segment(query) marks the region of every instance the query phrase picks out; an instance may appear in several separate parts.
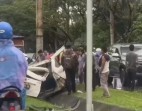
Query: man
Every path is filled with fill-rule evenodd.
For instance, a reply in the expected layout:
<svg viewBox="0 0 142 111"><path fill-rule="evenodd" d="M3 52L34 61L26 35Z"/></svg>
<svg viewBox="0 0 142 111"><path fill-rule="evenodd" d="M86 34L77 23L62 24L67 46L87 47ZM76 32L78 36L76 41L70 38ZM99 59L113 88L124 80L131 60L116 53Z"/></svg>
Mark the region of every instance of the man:
<svg viewBox="0 0 142 111"><path fill-rule="evenodd" d="M40 50L38 51L37 62L39 62L45 60L45 58L44 54L42 50Z"/></svg>
<svg viewBox="0 0 142 111"><path fill-rule="evenodd" d="M76 90L75 78L76 68L77 67L76 64L77 66L76 60L77 62L77 57L72 49L70 44L67 44L65 47L65 52L64 50L62 58L61 63L65 71L66 75L66 85L68 93L69 96L71 93L72 92L74 92L75 94Z"/></svg>
<svg viewBox="0 0 142 111"><path fill-rule="evenodd" d="M126 80L128 88L132 91L134 91L135 84L136 70L137 59L138 60L137 54L136 54L132 51L134 51L134 46L132 43L129 47L130 52L128 53L127 53L126 57L126 61L127 75Z"/></svg>
<svg viewBox="0 0 142 111"><path fill-rule="evenodd" d="M100 57L101 59L102 53L101 48L97 48L96 51L96 53L94 57L95 67L95 79L96 77L95 84L99 86L100 86L100 77L99 68L100 70L99 61Z"/></svg>
<svg viewBox="0 0 142 111"><path fill-rule="evenodd" d="M21 92L22 100L22 109L25 110L25 99L24 97L26 96L24 88L24 83L26 78L27 68L27 62L22 52L14 46L12 39L13 35L13 29L11 25L9 23L5 22L0 22L0 90L2 90L2 89L10 86L14 86L20 89L22 93Z"/></svg>
<svg viewBox="0 0 142 111"><path fill-rule="evenodd" d="M49 54L49 53L46 49L43 53L45 61L46 60L50 59L48 58Z"/></svg>
<svg viewBox="0 0 142 111"><path fill-rule="evenodd" d="M100 76L100 82L103 89L103 97L110 97L110 95L108 87L108 82L109 68L110 57L109 56L107 53L107 48L105 47L103 48L102 49L102 53L101 62L100 67L101 65Z"/></svg>

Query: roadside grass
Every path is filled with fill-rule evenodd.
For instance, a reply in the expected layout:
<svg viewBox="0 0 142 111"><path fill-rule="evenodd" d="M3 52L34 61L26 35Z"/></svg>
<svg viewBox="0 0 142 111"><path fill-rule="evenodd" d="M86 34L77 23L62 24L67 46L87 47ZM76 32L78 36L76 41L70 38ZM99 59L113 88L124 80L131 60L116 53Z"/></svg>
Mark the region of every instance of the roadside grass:
<svg viewBox="0 0 142 111"><path fill-rule="evenodd" d="M97 88L93 93L93 101L94 101L106 104L120 107L136 111L142 111L142 92L138 92L136 91L132 92L124 91L120 90L110 89L111 96L110 98L106 98L102 97L102 90L101 88ZM57 106L56 106L48 102L38 99L30 97L28 97L27 100L27 106L34 106L39 107L52 108L56 109L59 107ZM86 93L84 91L84 85L79 85L78 84L77 89L82 91L85 93L76 93L75 96L77 96L81 98L86 99ZM32 110L28 110L26 111L30 111Z"/></svg>
<svg viewBox="0 0 142 111"><path fill-rule="evenodd" d="M32 106L44 108L53 108L57 107L48 102L38 99L30 97L27 97L27 104L26 102L27 106L27 107ZM31 111L29 109L26 111Z"/></svg>
<svg viewBox="0 0 142 111"><path fill-rule="evenodd" d="M142 92L136 92L138 91L131 92L120 90L110 89L111 96L110 98L106 98L102 97L102 90L101 88L97 88L93 93L93 101L94 101L107 104L110 105L116 106L124 108L129 109L136 111L142 111ZM86 93L81 93L83 94L77 94L77 96L82 98L86 99ZM76 87L82 91L84 91L83 85L79 85Z"/></svg>
<svg viewBox="0 0 142 111"><path fill-rule="evenodd" d="M25 111L49 111L50 108L50 110L53 109L53 111L71 111L71 109L69 108L65 108L64 106L60 106L54 105L46 101L41 100L36 98L28 97L27 98L27 104L26 102L27 106L27 110ZM34 106L34 109L31 109L28 107L33 106Z"/></svg>

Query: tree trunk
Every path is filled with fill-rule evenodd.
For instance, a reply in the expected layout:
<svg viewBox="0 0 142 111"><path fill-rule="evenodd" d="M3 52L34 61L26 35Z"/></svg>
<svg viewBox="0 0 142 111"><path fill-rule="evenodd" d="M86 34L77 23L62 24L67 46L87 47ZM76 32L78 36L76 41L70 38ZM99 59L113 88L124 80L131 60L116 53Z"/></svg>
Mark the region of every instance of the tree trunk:
<svg viewBox="0 0 142 111"><path fill-rule="evenodd" d="M42 16L43 12L42 14L43 1L41 0L37 0L36 3L36 52L39 52L37 51L41 49L42 51L43 49L43 16L42 18L43 14Z"/></svg>

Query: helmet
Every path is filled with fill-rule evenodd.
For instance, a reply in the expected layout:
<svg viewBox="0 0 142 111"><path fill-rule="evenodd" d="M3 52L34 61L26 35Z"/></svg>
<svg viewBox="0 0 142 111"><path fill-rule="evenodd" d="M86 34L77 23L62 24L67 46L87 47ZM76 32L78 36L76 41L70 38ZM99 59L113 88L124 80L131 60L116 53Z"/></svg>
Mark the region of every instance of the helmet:
<svg viewBox="0 0 142 111"><path fill-rule="evenodd" d="M97 48L96 51L97 52L101 52L101 48Z"/></svg>
<svg viewBox="0 0 142 111"><path fill-rule="evenodd" d="M0 22L0 39L12 39L13 35L13 28L12 27L9 23L5 22Z"/></svg>

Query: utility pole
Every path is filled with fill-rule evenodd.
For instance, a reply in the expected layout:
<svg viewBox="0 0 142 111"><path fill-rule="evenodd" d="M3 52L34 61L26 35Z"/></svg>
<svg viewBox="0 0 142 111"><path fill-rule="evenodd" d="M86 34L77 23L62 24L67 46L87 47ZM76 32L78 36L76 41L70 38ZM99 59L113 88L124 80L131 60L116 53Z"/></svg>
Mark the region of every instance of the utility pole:
<svg viewBox="0 0 142 111"><path fill-rule="evenodd" d="M43 9L42 11L43 7L43 0L36 0L36 52L38 52L38 50L41 50L39 49L43 50Z"/></svg>
<svg viewBox="0 0 142 111"><path fill-rule="evenodd" d="M114 16L112 10L110 10L110 40L112 46L114 43Z"/></svg>
<svg viewBox="0 0 142 111"><path fill-rule="evenodd" d="M110 42L112 46L114 43L114 29L115 31L114 27L115 29L114 24L114 16L111 8L110 11ZM110 1L110 6L112 7L113 6L113 2L115 1L111 0Z"/></svg>
<svg viewBox="0 0 142 111"><path fill-rule="evenodd" d="M93 111L92 98L92 46L93 30L93 21L92 16L93 18L92 8L93 4L92 6L93 2L92 4L93 1L91 0L87 0L87 93L86 97L87 95L86 99L87 97L86 106L86 111Z"/></svg>

